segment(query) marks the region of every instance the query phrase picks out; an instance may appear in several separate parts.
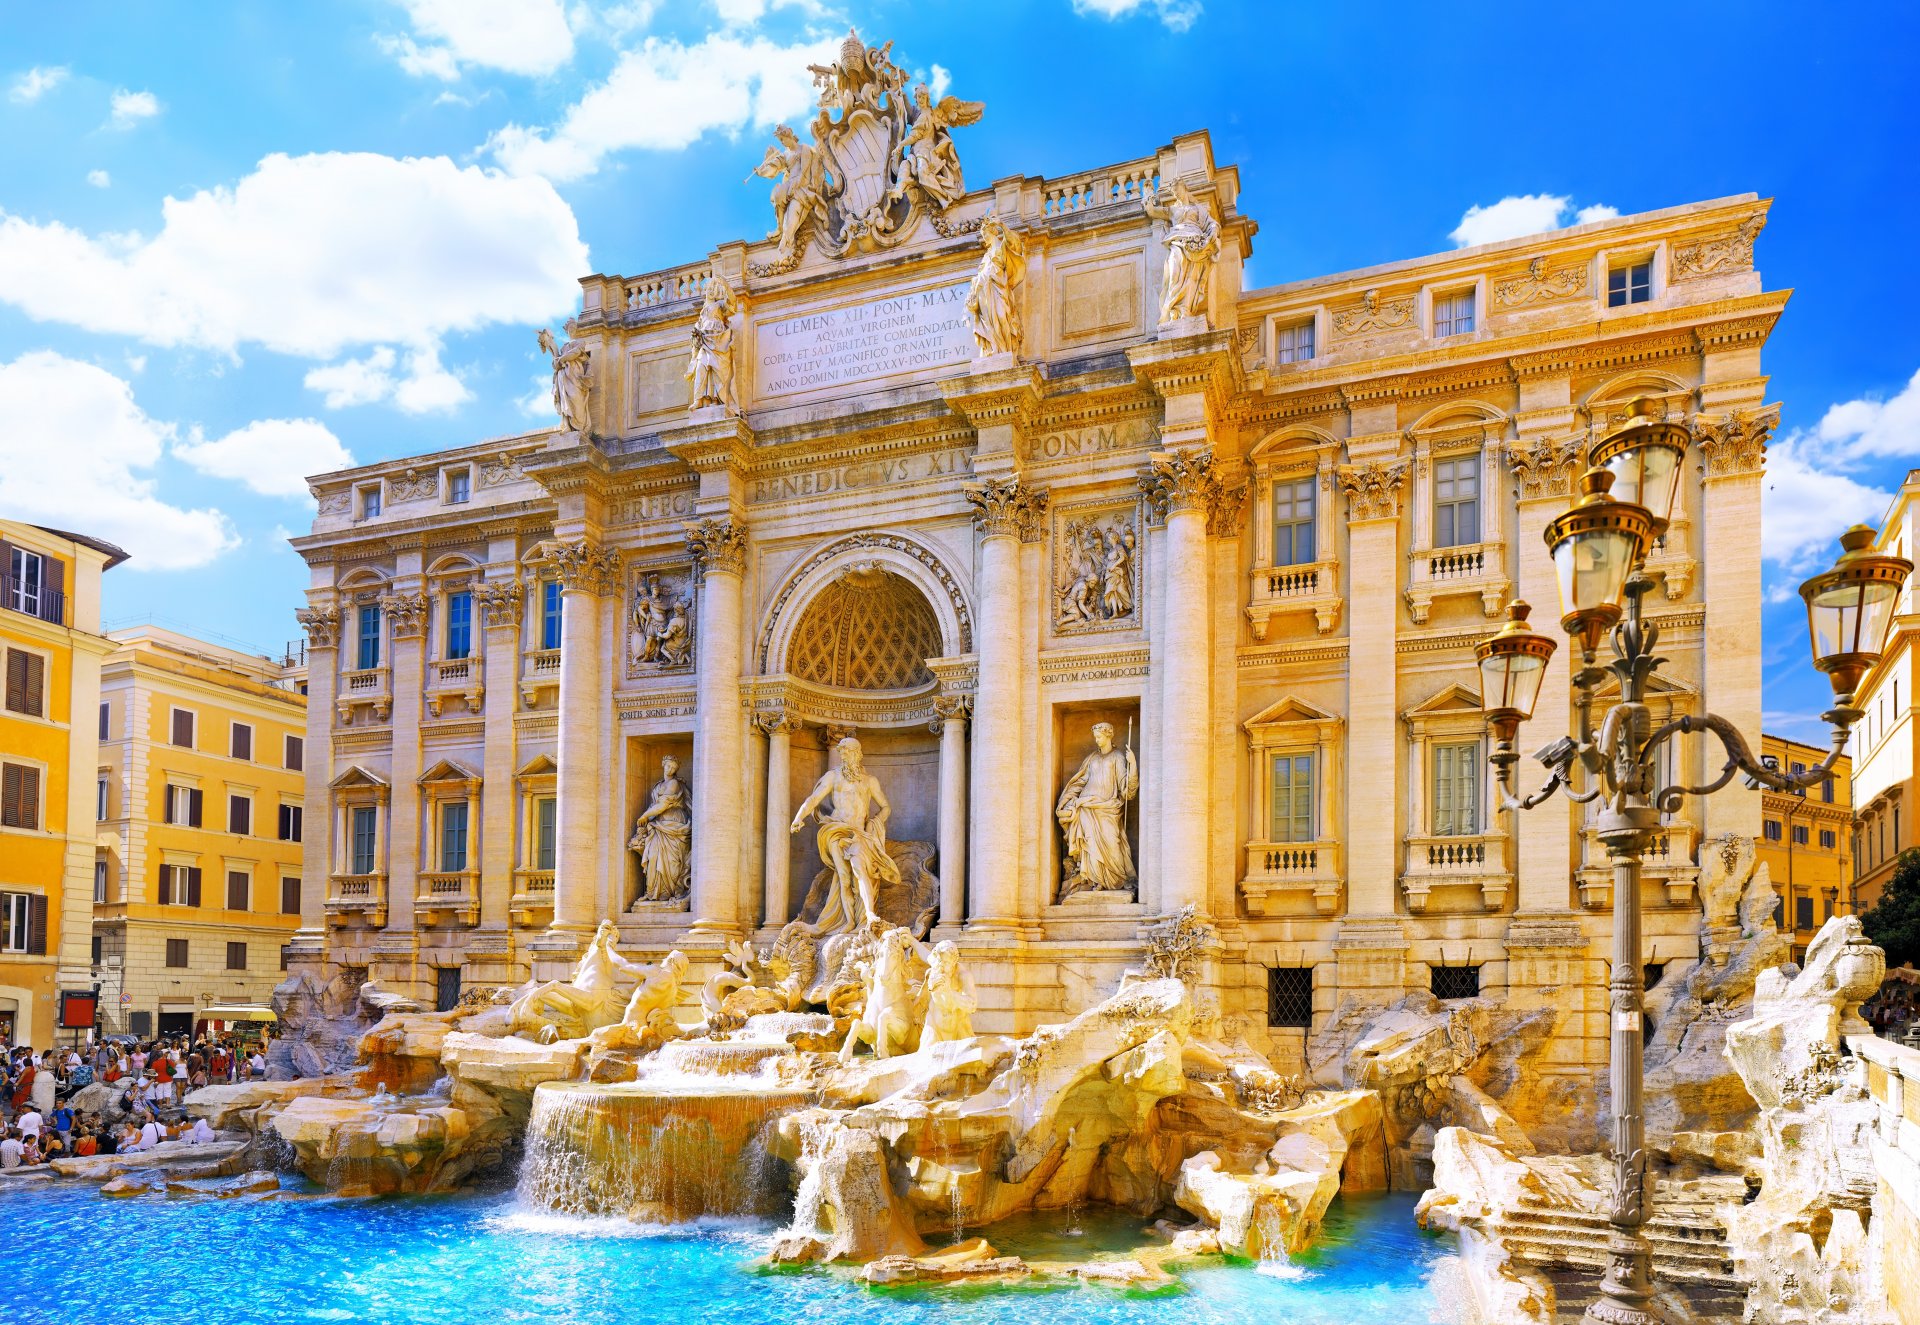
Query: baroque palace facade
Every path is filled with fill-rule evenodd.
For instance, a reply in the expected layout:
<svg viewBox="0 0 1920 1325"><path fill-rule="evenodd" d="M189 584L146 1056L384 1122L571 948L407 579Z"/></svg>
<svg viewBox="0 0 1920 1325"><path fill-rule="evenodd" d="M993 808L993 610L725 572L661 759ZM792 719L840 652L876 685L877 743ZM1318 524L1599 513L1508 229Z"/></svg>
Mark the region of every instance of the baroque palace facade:
<svg viewBox="0 0 1920 1325"><path fill-rule="evenodd" d="M646 277L590 276L564 346L549 340L561 428L315 477L318 517L296 546L311 565L307 876L295 968L362 973L427 1000L564 972L601 918L650 959L676 946L711 973L738 939L765 941L824 896L815 833L795 819L850 733L891 806L885 832L909 909L960 945L984 1030L1021 1031L1090 1005L1141 959L1148 935L1190 906L1206 940L1201 980L1255 1043L1290 1063L1342 1004L1471 991L1562 1008L1560 1061L1575 1074L1605 1062L1609 868L1577 805L1515 817L1495 813L1472 647L1522 595L1550 619L1559 600L1542 528L1567 505L1588 446L1643 395L1690 423L1697 444L1673 525L1649 566L1673 682L1655 708L1716 711L1759 733L1760 469L1771 423L1759 353L1787 297L1763 290L1752 257L1768 204L1747 194L1257 290L1241 288L1257 225L1238 209L1239 176L1194 132L1138 160L1059 179L1013 177L967 192L954 145L979 103L907 101L884 51L849 40L810 132L768 150L778 230ZM1673 822L1646 862L1648 961L1698 952L1697 859L1707 841L1759 834L1760 797L1730 790ZM1521 750L1545 746L1570 728L1569 650L1559 651Z"/></svg>

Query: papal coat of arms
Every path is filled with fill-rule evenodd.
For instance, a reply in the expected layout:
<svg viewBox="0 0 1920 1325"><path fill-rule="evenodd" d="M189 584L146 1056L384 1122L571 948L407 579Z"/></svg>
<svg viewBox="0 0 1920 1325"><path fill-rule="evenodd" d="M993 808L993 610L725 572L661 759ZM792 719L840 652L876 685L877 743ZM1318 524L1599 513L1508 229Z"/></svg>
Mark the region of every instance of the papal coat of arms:
<svg viewBox="0 0 1920 1325"><path fill-rule="evenodd" d="M795 268L809 239L831 256L888 248L906 238L924 212L941 228L946 210L965 194L962 172L949 130L979 121L984 103L947 96L934 103L926 85L916 85L910 98L905 91L906 74L889 59L892 42L869 48L850 30L835 64L809 66L820 90L810 143L803 143L792 129L782 124L755 175L777 181L771 198L777 224L767 237L779 244L775 259L751 268L756 275L774 275Z"/></svg>

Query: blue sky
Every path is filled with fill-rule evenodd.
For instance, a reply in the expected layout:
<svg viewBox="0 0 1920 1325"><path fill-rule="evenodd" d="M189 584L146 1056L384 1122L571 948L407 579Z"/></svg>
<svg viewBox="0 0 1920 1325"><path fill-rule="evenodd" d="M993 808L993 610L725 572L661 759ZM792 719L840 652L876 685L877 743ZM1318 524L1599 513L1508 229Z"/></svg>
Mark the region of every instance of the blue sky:
<svg viewBox="0 0 1920 1325"><path fill-rule="evenodd" d="M765 233L767 185L743 183L777 120L805 118L808 62L854 24L907 68L988 108L959 141L969 181L1063 173L1140 156L1185 129L1210 128L1218 159L1242 167L1241 207L1260 221L1250 281L1268 285L1571 221L1587 207L1627 213L1750 190L1777 199L1758 256L1767 286L1797 291L1765 355L1785 417L1771 457L1766 529L1768 726L1804 736L1827 691L1804 664L1804 625L1790 587L1827 556L1842 523L1877 516L1920 450L1920 329L1908 308L1915 237L1918 19L1913 6L1858 6L1843 25L1797 4L1610 5L1604 23L1579 6L1230 4L1223 0L1075 0L765 4L764 0L375 0L39 5L0 0L0 512L115 537L137 556L108 577L108 622L152 619L273 649L290 637L306 571L282 540L311 518L303 473L470 442L546 420L534 325L561 323L588 271L637 273L693 259L724 239Z"/></svg>

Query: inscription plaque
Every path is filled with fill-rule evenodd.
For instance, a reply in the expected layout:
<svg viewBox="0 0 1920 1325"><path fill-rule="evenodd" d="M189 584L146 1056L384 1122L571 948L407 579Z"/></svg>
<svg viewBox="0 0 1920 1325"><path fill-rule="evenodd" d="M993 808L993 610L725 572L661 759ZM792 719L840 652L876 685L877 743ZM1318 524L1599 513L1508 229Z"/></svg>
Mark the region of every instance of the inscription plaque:
<svg viewBox="0 0 1920 1325"><path fill-rule="evenodd" d="M761 324L756 332L758 394L762 397L780 396L966 362L973 356L974 344L964 303L968 281Z"/></svg>

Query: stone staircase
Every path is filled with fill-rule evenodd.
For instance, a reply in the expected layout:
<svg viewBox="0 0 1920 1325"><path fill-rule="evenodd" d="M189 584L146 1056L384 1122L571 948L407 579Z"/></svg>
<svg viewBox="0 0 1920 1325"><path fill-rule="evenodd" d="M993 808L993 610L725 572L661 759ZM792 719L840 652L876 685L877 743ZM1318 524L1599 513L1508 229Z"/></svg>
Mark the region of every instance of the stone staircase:
<svg viewBox="0 0 1920 1325"><path fill-rule="evenodd" d="M1740 1320L1748 1285L1736 1275L1724 1232L1709 1202L1658 1202L1644 1230L1652 1251L1655 1280L1664 1288L1679 1291L1687 1300L1697 1320ZM1600 1272L1604 1269L1610 1226L1601 1214L1529 1203L1504 1213L1489 1229L1511 1250L1515 1260L1543 1271L1555 1284L1561 1316L1575 1319L1597 1293Z"/></svg>

